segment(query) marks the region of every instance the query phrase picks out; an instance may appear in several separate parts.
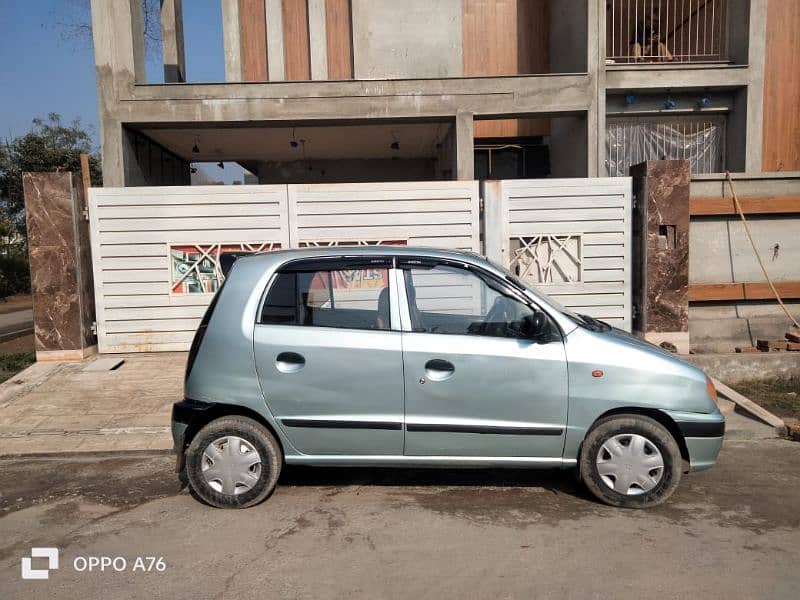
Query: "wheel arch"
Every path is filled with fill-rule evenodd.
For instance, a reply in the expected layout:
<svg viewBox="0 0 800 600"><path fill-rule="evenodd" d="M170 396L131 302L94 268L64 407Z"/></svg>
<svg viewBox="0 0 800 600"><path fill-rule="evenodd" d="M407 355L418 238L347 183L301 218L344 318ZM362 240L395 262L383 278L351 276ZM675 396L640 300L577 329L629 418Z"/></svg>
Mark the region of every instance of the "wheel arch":
<svg viewBox="0 0 800 600"><path fill-rule="evenodd" d="M281 437L278 433L275 428L264 416L253 410L244 406L221 403L215 403L205 410L198 413L197 415L188 426L184 435L182 452L183 454L199 431L206 425L219 418L229 416L240 416L250 418L264 426L273 436L277 442L281 450L281 454L285 457L285 449Z"/></svg>
<svg viewBox="0 0 800 600"><path fill-rule="evenodd" d="M629 414L646 416L651 418L666 428L673 437L678 445L681 455L687 466L687 471L690 461L690 457L687 445L683 435L675 421L667 414L661 410L638 407L619 407L607 411L597 417L587 431L587 435L591 430L595 428L598 422L606 417Z"/></svg>

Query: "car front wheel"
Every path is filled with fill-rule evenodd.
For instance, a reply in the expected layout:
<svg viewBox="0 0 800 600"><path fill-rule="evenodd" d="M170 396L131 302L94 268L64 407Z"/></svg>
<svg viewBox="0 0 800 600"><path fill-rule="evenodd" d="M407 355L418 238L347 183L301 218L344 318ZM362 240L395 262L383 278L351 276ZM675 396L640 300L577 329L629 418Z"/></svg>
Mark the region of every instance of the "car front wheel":
<svg viewBox="0 0 800 600"><path fill-rule="evenodd" d="M682 459L677 442L669 431L654 419L640 415L615 415L599 420L586 436L582 446L579 464L581 478L592 493L603 502L614 506L630 508L647 508L664 502L677 488L682 473Z"/></svg>
<svg viewBox="0 0 800 600"><path fill-rule="evenodd" d="M267 498L275 488L282 465L282 453L279 445L272 433L259 422L244 416L228 416L214 420L203 427L194 438L186 451L186 466L187 476L192 489L204 502L219 508L244 508L255 505Z"/></svg>

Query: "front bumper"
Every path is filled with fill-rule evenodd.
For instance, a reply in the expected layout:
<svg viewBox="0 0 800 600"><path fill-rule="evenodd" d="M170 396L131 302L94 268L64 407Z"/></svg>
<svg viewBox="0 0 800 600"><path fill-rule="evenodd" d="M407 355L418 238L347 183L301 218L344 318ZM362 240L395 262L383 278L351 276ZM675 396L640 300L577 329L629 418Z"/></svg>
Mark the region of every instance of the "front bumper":
<svg viewBox="0 0 800 600"><path fill-rule="evenodd" d="M207 421L205 413L215 405L188 399L173 403L171 422L171 430L173 441L173 448L177 455L176 472L182 472L185 461L185 449L190 435L194 434L199 428L200 424Z"/></svg>
<svg viewBox="0 0 800 600"><path fill-rule="evenodd" d="M723 443L725 424L724 416L720 412L708 413L691 413L664 411L674 420L683 435L689 457L690 471L697 471L707 469L713 466L716 462Z"/></svg>

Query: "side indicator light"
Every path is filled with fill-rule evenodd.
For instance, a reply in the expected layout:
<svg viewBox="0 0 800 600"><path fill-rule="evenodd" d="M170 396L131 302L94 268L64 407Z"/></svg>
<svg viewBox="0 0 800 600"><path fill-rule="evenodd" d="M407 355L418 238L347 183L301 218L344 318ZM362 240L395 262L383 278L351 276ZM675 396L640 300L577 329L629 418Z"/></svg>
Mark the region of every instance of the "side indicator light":
<svg viewBox="0 0 800 600"><path fill-rule="evenodd" d="M597 378L603 377L604 374L602 370L593 370L592 373L592 377Z"/></svg>

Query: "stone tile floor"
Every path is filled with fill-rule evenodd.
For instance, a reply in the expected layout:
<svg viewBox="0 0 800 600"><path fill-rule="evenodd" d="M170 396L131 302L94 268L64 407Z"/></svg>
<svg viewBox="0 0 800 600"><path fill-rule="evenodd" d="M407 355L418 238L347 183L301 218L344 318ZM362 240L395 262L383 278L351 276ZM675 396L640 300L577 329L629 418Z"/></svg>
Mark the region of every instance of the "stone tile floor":
<svg viewBox="0 0 800 600"><path fill-rule="evenodd" d="M85 371L86 366L97 357L81 363L38 363L0 386L0 455L39 453L170 449L172 445L169 429L171 404L181 398L186 353L160 353L119 355L126 360L118 369L103 371Z"/></svg>

